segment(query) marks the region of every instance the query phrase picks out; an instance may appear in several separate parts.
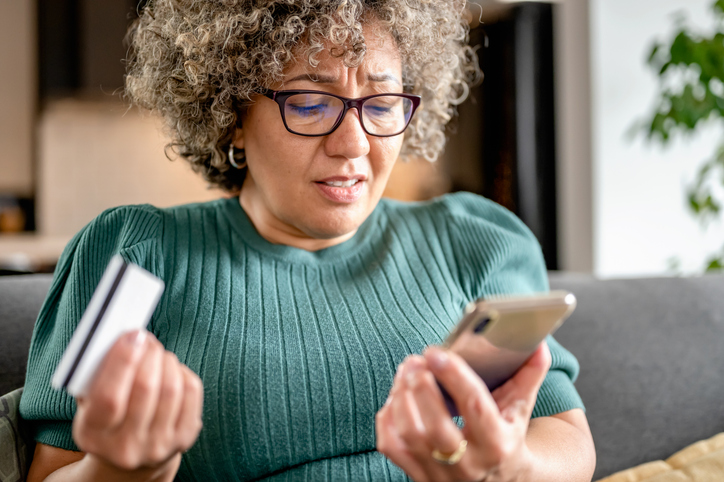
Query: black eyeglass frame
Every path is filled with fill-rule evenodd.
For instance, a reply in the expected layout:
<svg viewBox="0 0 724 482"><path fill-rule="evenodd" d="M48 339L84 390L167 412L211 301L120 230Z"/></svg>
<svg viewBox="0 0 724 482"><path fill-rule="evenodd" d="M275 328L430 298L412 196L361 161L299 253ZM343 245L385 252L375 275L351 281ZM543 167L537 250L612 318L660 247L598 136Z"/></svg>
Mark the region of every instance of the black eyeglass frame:
<svg viewBox="0 0 724 482"><path fill-rule="evenodd" d="M354 108L358 111L361 126L365 133L372 136L379 137L393 137L402 134L408 127L416 110L419 106L421 101L421 96L413 94L397 93L389 93L377 94L355 99L339 96L328 92L312 90L287 90L281 91L267 90L263 95L277 103L279 107L282 120L286 129L293 134L308 137L319 137L329 135L337 129L344 119L348 110ZM328 132L317 134L305 134L293 131L287 124L284 111L286 102L289 97L301 94L320 94L330 96L338 99L343 102L343 110L334 124ZM361 109L365 102L371 99L384 96L393 96L405 98L412 102L412 106L410 115L403 129L394 134L381 135L369 132L365 126Z"/></svg>

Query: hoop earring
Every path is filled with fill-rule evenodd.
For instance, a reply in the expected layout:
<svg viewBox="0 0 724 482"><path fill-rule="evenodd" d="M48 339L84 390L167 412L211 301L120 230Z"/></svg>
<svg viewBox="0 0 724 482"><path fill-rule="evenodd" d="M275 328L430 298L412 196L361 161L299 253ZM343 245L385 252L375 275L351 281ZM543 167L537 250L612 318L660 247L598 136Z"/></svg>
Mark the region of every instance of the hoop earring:
<svg viewBox="0 0 724 482"><path fill-rule="evenodd" d="M235 144L231 143L228 150L228 155L229 163L236 169L243 169L247 166L247 162L244 162L240 165L236 163L234 152L234 145Z"/></svg>

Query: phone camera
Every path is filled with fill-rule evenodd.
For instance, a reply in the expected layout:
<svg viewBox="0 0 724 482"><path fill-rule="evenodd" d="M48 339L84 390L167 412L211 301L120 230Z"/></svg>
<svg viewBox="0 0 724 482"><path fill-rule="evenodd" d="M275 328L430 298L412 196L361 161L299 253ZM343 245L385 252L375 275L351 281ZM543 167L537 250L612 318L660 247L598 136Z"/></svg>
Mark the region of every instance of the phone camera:
<svg viewBox="0 0 724 482"><path fill-rule="evenodd" d="M484 316L478 323L474 329L474 333L477 334L481 333L491 320L492 319L488 316Z"/></svg>

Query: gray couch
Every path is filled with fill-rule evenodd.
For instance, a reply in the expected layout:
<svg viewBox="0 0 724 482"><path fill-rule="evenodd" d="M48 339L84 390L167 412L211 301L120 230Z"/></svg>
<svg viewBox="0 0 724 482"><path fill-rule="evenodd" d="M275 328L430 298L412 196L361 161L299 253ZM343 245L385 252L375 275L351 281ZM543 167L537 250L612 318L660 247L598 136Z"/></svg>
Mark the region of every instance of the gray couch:
<svg viewBox="0 0 724 482"><path fill-rule="evenodd" d="M724 289L724 277L614 280L600 281L589 277L551 273L551 288L567 288L575 293L579 302L577 310L555 337L577 356L582 367L577 386L585 403L597 450L598 461L595 479L644 462L665 458L689 444L724 431ZM48 275L0 277L0 394L21 386L33 322L51 282Z"/></svg>

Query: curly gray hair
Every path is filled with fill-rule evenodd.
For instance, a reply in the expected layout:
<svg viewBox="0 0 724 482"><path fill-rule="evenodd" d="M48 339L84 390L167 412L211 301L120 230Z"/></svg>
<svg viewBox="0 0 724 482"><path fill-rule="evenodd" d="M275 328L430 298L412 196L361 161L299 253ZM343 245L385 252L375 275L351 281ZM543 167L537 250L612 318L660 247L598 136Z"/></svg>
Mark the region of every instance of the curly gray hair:
<svg viewBox="0 0 724 482"><path fill-rule="evenodd" d="M253 97L282 80L285 68L296 58L306 58L312 68L317 64L317 56L329 41L348 67L358 65L365 55L366 47L362 29L363 23L375 20L393 36L401 55L404 91L422 96L421 105L406 132L401 156L419 156L434 162L443 150L445 142L445 126L454 115L456 105L467 97L470 85L478 81L481 75L474 50L467 45L468 27L463 18L464 1L448 0L151 0L129 31L130 46L126 79L126 93L131 101L163 116L172 139L170 146L209 182L231 192L239 192L246 172L231 168L226 154L244 108L252 102Z"/></svg>

